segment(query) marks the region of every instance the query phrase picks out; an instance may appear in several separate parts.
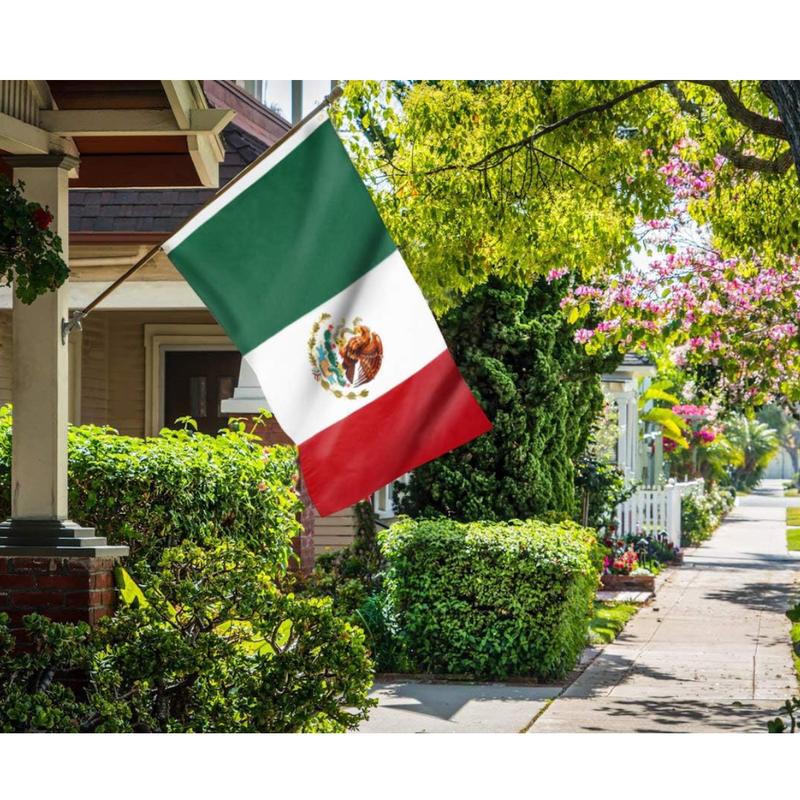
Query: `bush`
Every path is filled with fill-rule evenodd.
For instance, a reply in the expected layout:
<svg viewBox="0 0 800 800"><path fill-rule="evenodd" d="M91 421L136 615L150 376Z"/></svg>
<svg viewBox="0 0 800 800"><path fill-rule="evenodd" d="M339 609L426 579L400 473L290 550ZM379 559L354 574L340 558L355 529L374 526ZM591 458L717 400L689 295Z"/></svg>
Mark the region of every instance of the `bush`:
<svg viewBox="0 0 800 800"><path fill-rule="evenodd" d="M297 516L301 505L294 487L297 472L295 448L280 446L263 448L258 438L243 431L225 430L215 437L190 430L163 430L158 437L143 439L119 435L114 429L86 425L69 429L69 504L71 517L94 528L111 543L130 545L132 560L146 559L151 565L157 564L165 548L187 541L216 544L221 540L241 540L277 567L289 559L291 539L301 531ZM12 423L10 406L0 408L0 518L10 517L10 478Z"/></svg>
<svg viewBox="0 0 800 800"><path fill-rule="evenodd" d="M377 540L375 517L371 504L364 500L355 507L357 523L353 542L350 546L318 557L314 571L304 579L298 578L300 591L306 596L330 598L335 611L353 624L363 628L368 649L378 671L384 672L409 671L399 633L386 607L386 599L382 590L385 565Z"/></svg>
<svg viewBox="0 0 800 800"><path fill-rule="evenodd" d="M703 494L692 494L683 497L681 508L682 546L695 546L708 539L734 504L735 496L731 490L720 487L715 484L707 485Z"/></svg>
<svg viewBox="0 0 800 800"><path fill-rule="evenodd" d="M735 489L749 491L759 483L769 463L780 448L780 444L777 432L766 424L757 420L748 418L742 414L737 414L726 423L725 436L738 454L738 462L732 470L731 477Z"/></svg>
<svg viewBox="0 0 800 800"><path fill-rule="evenodd" d="M317 558L314 571L301 582L301 591L306 595L331 598L337 611L345 616L353 615L371 596L380 590L384 564L377 542L375 516L370 502L362 501L355 506L356 526L353 542L350 546L328 553L324 553Z"/></svg>
<svg viewBox="0 0 800 800"><path fill-rule="evenodd" d="M608 526L612 522L617 506L633 494L637 484L626 484L625 475L622 469L610 461L587 453L576 462L575 485L581 501L581 508L579 520L583 525L597 529Z"/></svg>
<svg viewBox="0 0 800 800"><path fill-rule="evenodd" d="M460 521L526 519L549 512L576 513L573 461L584 452L593 421L603 404L599 374L613 369L622 355L588 356L583 346L574 342L574 333L559 306L564 283L547 283L543 278L529 287L494 278L474 290L441 320L442 329L461 373L494 426L492 430L475 440L412 471L406 490L399 486L401 511L412 516L446 516Z"/></svg>
<svg viewBox="0 0 800 800"><path fill-rule="evenodd" d="M540 521L464 524L444 519L415 521L403 519L379 536L388 565L385 584L388 617L396 623L412 669L423 672L459 674L498 679L514 675L545 679L560 678L573 668L586 641L599 574L601 552L593 532L571 523L549 524Z"/></svg>
<svg viewBox="0 0 800 800"><path fill-rule="evenodd" d="M342 731L356 727L375 703L367 698L372 685L372 668L364 644L363 632L335 615L328 600L299 598L280 592L265 570L267 562L238 543L207 550L191 545L165 550L159 569L148 574L144 591L93 630L84 624L58 624L33 614L24 621L33 646L30 652L15 654L5 615L0 615L0 731L280 732ZM76 691L76 672L87 678L84 690Z"/></svg>

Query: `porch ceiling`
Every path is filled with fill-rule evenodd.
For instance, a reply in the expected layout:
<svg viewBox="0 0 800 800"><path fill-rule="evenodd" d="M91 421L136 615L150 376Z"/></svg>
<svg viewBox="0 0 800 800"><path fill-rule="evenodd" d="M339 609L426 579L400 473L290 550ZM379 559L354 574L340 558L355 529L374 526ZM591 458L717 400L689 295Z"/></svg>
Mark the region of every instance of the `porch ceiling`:
<svg viewBox="0 0 800 800"><path fill-rule="evenodd" d="M0 81L0 84L18 84L13 87L0 85L0 153L37 154L56 151L72 153L81 157L77 174L71 177L70 186L88 188L180 187L217 187L219 178L218 166L225 154L219 133L234 115L230 110L209 108L199 81ZM34 100L23 104L19 100L27 91Z"/></svg>

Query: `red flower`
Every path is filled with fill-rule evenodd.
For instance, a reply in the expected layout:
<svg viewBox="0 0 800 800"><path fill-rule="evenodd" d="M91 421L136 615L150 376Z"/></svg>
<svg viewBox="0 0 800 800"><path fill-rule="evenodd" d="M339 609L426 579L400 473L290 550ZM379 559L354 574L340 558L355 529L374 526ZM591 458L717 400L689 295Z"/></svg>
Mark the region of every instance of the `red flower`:
<svg viewBox="0 0 800 800"><path fill-rule="evenodd" d="M44 208L38 207L33 212L32 216L34 223L40 230L44 230L48 228L54 219L52 214Z"/></svg>

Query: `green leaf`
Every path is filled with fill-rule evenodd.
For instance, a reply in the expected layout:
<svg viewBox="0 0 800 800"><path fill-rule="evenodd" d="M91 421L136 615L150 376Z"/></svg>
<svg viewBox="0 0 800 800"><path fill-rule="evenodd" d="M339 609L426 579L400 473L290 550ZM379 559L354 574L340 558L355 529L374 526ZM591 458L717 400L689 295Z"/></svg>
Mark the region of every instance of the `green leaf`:
<svg viewBox="0 0 800 800"><path fill-rule="evenodd" d="M143 592L130 575L123 567L119 566L114 568L114 575L120 598L127 605L136 608L145 608L150 605Z"/></svg>
<svg viewBox="0 0 800 800"><path fill-rule="evenodd" d="M681 399L661 389L651 386L640 396L640 401L646 402L650 400L661 400L669 403L673 405L679 405Z"/></svg>
<svg viewBox="0 0 800 800"><path fill-rule="evenodd" d="M657 407L649 410L640 417L645 421L653 422L664 426L668 424L671 425L673 429L677 429L679 433L690 429L691 427L683 418L670 409Z"/></svg>

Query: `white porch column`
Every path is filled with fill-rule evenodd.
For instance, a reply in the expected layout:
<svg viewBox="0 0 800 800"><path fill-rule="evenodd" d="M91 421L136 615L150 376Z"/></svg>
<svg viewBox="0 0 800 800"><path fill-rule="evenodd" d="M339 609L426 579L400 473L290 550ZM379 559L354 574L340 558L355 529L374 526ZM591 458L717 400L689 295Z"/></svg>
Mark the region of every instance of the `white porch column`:
<svg viewBox="0 0 800 800"><path fill-rule="evenodd" d="M68 287L66 283L57 290L46 293L27 306L14 297L12 318L13 334L13 373L12 518L26 519L66 520L67 516L67 451L68 379L68 349L61 339L61 320L68 316ZM14 178L25 183L25 197L49 209L54 218L52 226L62 239L64 261L68 261L68 169L74 167L75 161L69 157L47 156L40 159L41 166L19 166L14 169Z"/></svg>
<svg viewBox="0 0 800 800"><path fill-rule="evenodd" d="M126 546L108 545L106 539L95 535L94 529L82 527L68 519L67 468L67 427L69 408L69 346L62 338L62 321L68 317L68 287L67 282L57 290L46 292L28 306L13 298L12 327L13 334L12 379L13 422L12 455L12 518L0 524L0 558L21 556L116 558L129 554ZM69 225L68 214L68 172L76 166L76 159L62 154L4 156L4 160L14 169L14 178L24 183L27 198L49 208L54 218L51 224L61 239L64 259L68 260Z"/></svg>

